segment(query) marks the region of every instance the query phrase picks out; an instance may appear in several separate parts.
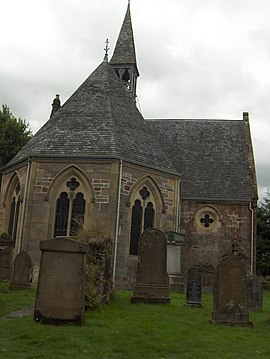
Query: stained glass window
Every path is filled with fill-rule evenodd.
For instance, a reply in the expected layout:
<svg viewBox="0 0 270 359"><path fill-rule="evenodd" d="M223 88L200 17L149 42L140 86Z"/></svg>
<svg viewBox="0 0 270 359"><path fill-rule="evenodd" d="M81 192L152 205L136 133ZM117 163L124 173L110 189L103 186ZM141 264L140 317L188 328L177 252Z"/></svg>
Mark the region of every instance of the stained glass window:
<svg viewBox="0 0 270 359"><path fill-rule="evenodd" d="M67 234L68 217L69 209L69 202L68 195L66 192L62 192L57 200L56 209L55 219L55 223L54 236L66 236Z"/></svg>
<svg viewBox="0 0 270 359"><path fill-rule="evenodd" d="M152 202L148 202L144 212L144 230L148 229L149 228L153 228L154 226L154 221L155 211L153 207L153 203Z"/></svg>
<svg viewBox="0 0 270 359"><path fill-rule="evenodd" d="M16 204L15 199L15 195L12 199L12 201L10 207L9 221L8 232L9 235L12 239L13 233L14 217Z"/></svg>
<svg viewBox="0 0 270 359"><path fill-rule="evenodd" d="M132 208L131 228L130 243L130 254L135 255L139 254L138 253L138 246L139 238L141 233L142 219L142 214L143 210L141 205L141 201L137 199L134 204Z"/></svg>
<svg viewBox="0 0 270 359"><path fill-rule="evenodd" d="M72 209L71 220L70 233L71 235L75 235L84 223L85 206L85 202L83 193L79 192L78 194L77 192L75 199L73 200Z"/></svg>

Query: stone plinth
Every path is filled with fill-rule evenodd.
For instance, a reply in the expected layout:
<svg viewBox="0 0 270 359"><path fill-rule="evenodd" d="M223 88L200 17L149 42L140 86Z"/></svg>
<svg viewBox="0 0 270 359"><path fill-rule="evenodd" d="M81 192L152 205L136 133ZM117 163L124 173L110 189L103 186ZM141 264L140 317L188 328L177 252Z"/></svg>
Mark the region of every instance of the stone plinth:
<svg viewBox="0 0 270 359"><path fill-rule="evenodd" d="M42 323L63 324L77 324L82 325L84 321L85 305L85 300L84 296L85 290L85 258L88 248L86 244L67 238L59 238L40 242L40 251L42 251L34 314L34 319Z"/></svg>
<svg viewBox="0 0 270 359"><path fill-rule="evenodd" d="M138 260L137 277L133 295L131 298L131 303L137 303L141 302L146 303L170 303L169 292L169 280L167 272L167 243L164 233L156 229L147 229L141 236L139 242Z"/></svg>

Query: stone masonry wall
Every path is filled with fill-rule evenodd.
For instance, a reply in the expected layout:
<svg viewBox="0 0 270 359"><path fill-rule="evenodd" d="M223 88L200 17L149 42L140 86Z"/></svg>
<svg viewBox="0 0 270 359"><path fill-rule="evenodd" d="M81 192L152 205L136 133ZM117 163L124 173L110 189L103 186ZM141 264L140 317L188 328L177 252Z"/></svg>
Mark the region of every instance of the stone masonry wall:
<svg viewBox="0 0 270 359"><path fill-rule="evenodd" d="M247 269L250 270L250 253L251 231L251 214L248 203L238 204L217 202L215 203L203 203L188 201L183 201L181 208L181 217L180 228L181 232L185 234L185 241L182 250L182 271L184 274L191 268L203 264L215 267L218 264L219 258L231 249L231 241L234 239L240 239L240 249L247 257Z"/></svg>

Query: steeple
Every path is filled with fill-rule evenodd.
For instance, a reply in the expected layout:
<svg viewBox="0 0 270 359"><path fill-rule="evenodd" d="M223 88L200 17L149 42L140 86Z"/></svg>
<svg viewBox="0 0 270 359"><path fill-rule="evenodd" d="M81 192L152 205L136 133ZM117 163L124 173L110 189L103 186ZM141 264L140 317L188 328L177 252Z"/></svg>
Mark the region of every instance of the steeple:
<svg viewBox="0 0 270 359"><path fill-rule="evenodd" d="M113 55L111 59L110 63L123 84L124 84L128 92L132 93L133 96L136 97L136 89L137 77L139 76L139 72L137 66L134 39L131 19L130 10L130 1L129 1L125 17L120 31Z"/></svg>

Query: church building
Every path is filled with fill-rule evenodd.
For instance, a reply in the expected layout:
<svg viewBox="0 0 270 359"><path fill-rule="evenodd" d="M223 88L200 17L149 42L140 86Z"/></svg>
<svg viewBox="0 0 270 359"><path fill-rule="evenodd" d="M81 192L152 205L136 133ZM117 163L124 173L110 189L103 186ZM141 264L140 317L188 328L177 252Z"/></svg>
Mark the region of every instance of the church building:
<svg viewBox="0 0 270 359"><path fill-rule="evenodd" d="M129 3L112 57L108 59L107 51L101 63L61 107L59 96L54 100L51 117L3 170L0 200L0 233L7 233L13 240L13 258L22 250L26 250L30 256L37 274L40 260L39 244L41 240L75 235L81 227L110 236L114 245L113 274L116 286L120 288L133 288L136 274L139 237L144 230L153 227L164 231L167 235L168 272L172 286L177 286L192 267L210 274L216 266L220 257L231 249L232 240L238 240L240 247L247 259L249 273L255 272L255 238L257 194L256 177L248 113L243 112L243 118L238 120L182 119L145 119L136 106L136 86L139 75L131 19Z"/></svg>

